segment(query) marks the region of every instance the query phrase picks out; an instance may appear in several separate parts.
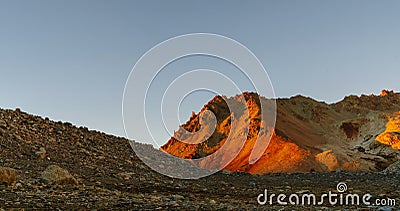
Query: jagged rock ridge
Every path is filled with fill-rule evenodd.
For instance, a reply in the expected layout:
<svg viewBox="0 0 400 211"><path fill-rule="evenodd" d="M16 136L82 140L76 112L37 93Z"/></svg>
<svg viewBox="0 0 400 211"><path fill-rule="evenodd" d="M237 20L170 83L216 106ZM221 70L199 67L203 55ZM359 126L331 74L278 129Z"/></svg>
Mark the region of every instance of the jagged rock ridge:
<svg viewBox="0 0 400 211"><path fill-rule="evenodd" d="M260 101L265 102L270 100L260 97L255 93L243 93L245 104L248 108L249 114L248 122L234 130L245 130L248 124L248 134L246 142L237 157L224 168L231 171L248 172L258 174L281 172L333 171L339 169L350 171L381 171L398 160L399 155L399 134L400 130L399 123L400 100L400 94L384 90L381 95L348 96L338 103L328 104L298 95L289 99L276 99L277 111L276 128L264 128L260 116ZM188 159L202 158L212 154L223 146L229 136L232 116L226 102L230 104L239 103L240 95L229 98L218 96L205 105L199 113L193 113L191 117L182 127L191 132L198 132L201 127L199 120L202 113L206 111L211 111L216 115L217 121L216 129L213 134L209 134L206 140L198 138L188 143L180 142L182 134L181 128L174 135L161 149L172 155ZM259 133L270 132L272 137L268 147L256 163L249 164L249 155L259 134ZM241 119L240 115L234 114L235 119ZM209 167L216 166L208 163Z"/></svg>

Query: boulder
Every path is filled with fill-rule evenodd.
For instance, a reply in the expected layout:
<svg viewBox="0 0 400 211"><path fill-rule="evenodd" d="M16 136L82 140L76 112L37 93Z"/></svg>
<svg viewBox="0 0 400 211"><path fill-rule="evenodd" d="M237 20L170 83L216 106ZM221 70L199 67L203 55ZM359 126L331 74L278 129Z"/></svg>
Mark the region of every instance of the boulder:
<svg viewBox="0 0 400 211"><path fill-rule="evenodd" d="M336 156L333 152L332 150L327 150L323 152L316 155L315 157L316 161L317 161L325 165L329 170L330 171L334 171L339 168L339 162Z"/></svg>
<svg viewBox="0 0 400 211"><path fill-rule="evenodd" d="M5 184L10 185L16 183L17 179L17 171L11 168L4 167L0 167L0 184Z"/></svg>
<svg viewBox="0 0 400 211"><path fill-rule="evenodd" d="M73 186L78 184L77 180L66 170L56 165L49 165L42 173L41 178L45 184L49 184L66 185L73 185Z"/></svg>

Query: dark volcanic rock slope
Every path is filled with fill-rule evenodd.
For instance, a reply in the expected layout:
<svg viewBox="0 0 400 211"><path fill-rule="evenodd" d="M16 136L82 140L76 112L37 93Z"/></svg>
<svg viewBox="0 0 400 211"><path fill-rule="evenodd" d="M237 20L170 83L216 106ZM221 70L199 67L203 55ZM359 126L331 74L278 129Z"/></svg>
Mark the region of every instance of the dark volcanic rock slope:
<svg viewBox="0 0 400 211"><path fill-rule="evenodd" d="M153 173L137 157L132 150L129 143L126 139L104 134L96 131L91 131L84 127L78 128L67 122L55 122L48 119L37 116L30 115L17 109L16 111L0 109L0 166L10 167L19 170L19 178L27 182L27 185L37 186L41 184L40 178L43 171L49 166L54 164L68 169L81 183L92 184L105 182L111 184L118 185L118 174L126 172L133 172L142 169L146 169L147 173ZM154 150L151 146L143 145L143 149Z"/></svg>

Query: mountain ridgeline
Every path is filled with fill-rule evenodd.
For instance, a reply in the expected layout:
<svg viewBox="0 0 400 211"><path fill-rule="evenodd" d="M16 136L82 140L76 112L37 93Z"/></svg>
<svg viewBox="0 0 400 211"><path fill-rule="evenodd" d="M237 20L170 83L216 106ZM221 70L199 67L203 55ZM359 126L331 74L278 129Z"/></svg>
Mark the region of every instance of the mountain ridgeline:
<svg viewBox="0 0 400 211"><path fill-rule="evenodd" d="M315 171L324 172L340 170L349 171L382 171L399 159L400 139L400 93L383 90L380 95L348 96L338 103L329 104L298 95L288 99L276 99L276 120L275 127L266 126L263 121L274 121L268 118L271 113L268 106L264 107L259 106L273 101L249 92L229 98L217 96L205 105L199 113L193 113L189 120L180 127L166 144L161 147L163 151L172 155L190 160L209 156L224 146L228 139L233 140L239 137L237 131L247 131L247 137L239 153L224 169L237 172L247 172L255 174L303 172L310 172ZM201 114L209 110L216 115L216 126L213 134L201 133L197 134L188 141L182 142L178 140L187 139L187 134L183 132L183 128L192 133L200 131L202 127L209 127L200 123ZM269 142L268 146L256 162L249 162L251 152L259 150L255 146L257 138L262 142ZM228 105L247 106L248 112L231 114ZM219 167L218 165L224 158L209 160L204 166L208 168ZM232 127L232 117L239 122ZM261 108L264 114L261 120ZM231 145L232 150L237 146Z"/></svg>

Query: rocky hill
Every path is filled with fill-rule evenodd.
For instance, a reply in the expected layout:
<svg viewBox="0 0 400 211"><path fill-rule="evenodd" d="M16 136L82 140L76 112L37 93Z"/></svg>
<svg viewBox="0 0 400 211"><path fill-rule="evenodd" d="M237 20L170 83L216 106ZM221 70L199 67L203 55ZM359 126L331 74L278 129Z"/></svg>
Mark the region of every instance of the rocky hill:
<svg viewBox="0 0 400 211"><path fill-rule="evenodd" d="M264 151L262 156L256 163L250 164L249 157L258 136L272 128L265 128L260 118L260 100L266 104L269 100L252 93L243 93L245 104L248 108L249 117L247 122L240 122L241 115L235 114L233 118L238 119L239 123L235 130L241 131L248 130L247 140L237 157L224 168L231 171L247 172L257 174L290 172L331 171L339 170L352 171L381 171L399 159L400 133L400 93L384 90L380 96L373 95L349 96L334 104L328 104L301 96L296 96L289 99L276 99L277 109L276 126L272 132L272 136L268 148ZM193 115L174 135L161 149L172 155L188 159L205 157L217 151L227 140L231 131L231 115L226 102L240 104L241 95L230 98L217 96L213 99L198 113ZM205 140L202 135L198 135L189 142L184 143L177 140L185 139L182 127L191 132L198 132L201 127L199 119L204 111L211 111L217 116L217 124L215 132ZM216 159L208 162L205 166L211 168L216 167L220 161ZM269 137L260 136L262 141L269 141Z"/></svg>

